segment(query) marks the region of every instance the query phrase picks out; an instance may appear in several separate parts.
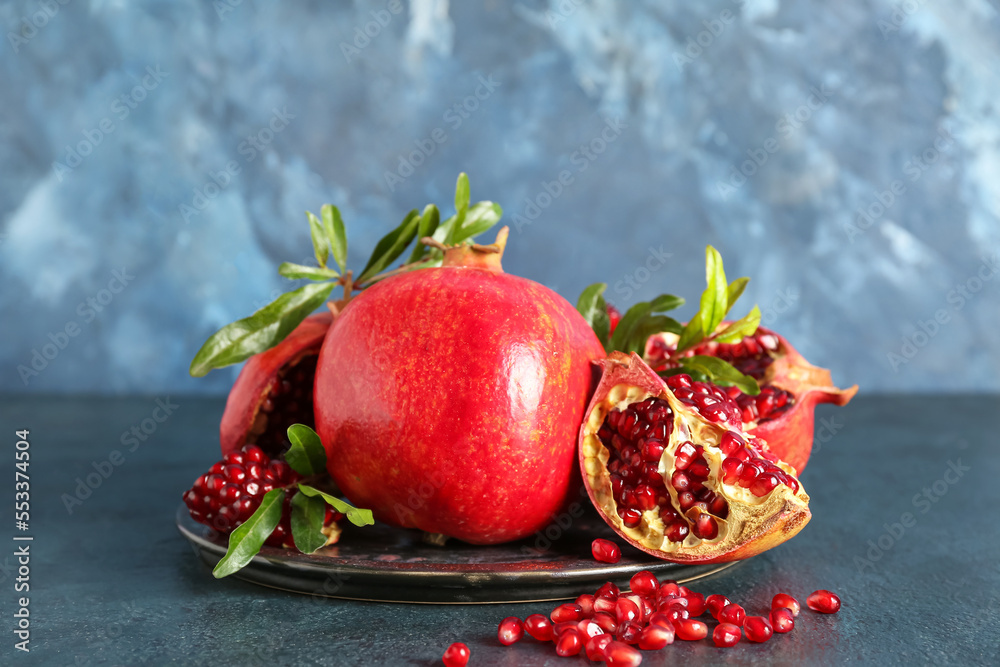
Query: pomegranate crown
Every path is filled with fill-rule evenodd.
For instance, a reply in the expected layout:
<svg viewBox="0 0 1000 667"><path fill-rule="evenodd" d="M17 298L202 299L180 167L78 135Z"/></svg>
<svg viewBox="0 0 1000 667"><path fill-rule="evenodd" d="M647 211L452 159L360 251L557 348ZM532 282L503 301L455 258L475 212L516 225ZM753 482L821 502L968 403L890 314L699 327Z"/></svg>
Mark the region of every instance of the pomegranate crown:
<svg viewBox="0 0 1000 667"><path fill-rule="evenodd" d="M724 360L710 356L690 354L696 347L706 342L730 343L737 342L756 331L762 315L757 305L743 318L724 325L723 320L746 288L749 278L741 277L731 282L727 281L721 256L710 244L706 249L706 288L701 296L699 310L685 325L664 314L685 304L684 298L664 293L651 301L634 304L623 316L603 298L607 283L596 283L587 287L579 297L577 309L590 324L609 354L614 351L644 355L644 360L652 366L661 366L660 375L667 376L686 373L696 380L707 381L720 386L735 386L748 395L760 394L760 387L754 378L741 372ZM647 356L647 345L652 335L665 332L677 336L677 342L665 363L661 359L658 364Z"/></svg>
<svg viewBox="0 0 1000 667"><path fill-rule="evenodd" d="M438 206L427 204L422 211L412 209L399 225L378 241L367 263L359 274L347 269L347 240L345 226L338 208L330 204L322 205L320 217L306 211L317 266L283 262L277 272L287 279L310 281L303 286L287 292L249 316L225 326L210 336L195 355L189 371L192 376L201 377L213 369L241 362L278 344L310 314L327 302L336 286L343 286L344 298L329 304L335 314L343 308L355 292L393 275L419 269L445 265L475 266L500 271L500 260L507 235L506 228L501 229L494 244L484 246L473 243L474 238L497 224L502 216L502 208L491 200L470 204L470 190L468 176L463 172L458 177L454 196L455 214L442 221ZM395 269L388 269L412 244L413 248L405 263ZM337 268L327 265L331 255Z"/></svg>

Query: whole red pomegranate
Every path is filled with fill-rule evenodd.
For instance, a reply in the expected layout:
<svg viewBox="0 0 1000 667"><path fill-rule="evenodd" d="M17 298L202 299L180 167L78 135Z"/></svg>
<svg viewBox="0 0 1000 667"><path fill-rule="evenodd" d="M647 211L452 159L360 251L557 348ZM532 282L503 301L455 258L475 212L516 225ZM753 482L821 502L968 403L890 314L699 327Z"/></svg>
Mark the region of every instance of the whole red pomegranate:
<svg viewBox="0 0 1000 667"><path fill-rule="evenodd" d="M546 526L560 510L573 486L576 438L592 384L591 361L605 354L595 334L574 307L554 292L529 280L503 273L500 262L508 231L502 228L493 246L458 246L446 250L442 267L405 272L374 284L348 303L324 341L317 366L315 390L316 427L328 452L329 472L349 500L373 511L376 519L394 525L447 535L475 544L493 544L522 538Z"/></svg>
<svg viewBox="0 0 1000 667"><path fill-rule="evenodd" d="M297 422L312 427L314 423L313 404L313 387L316 364L322 342L333 320L330 312L313 315L305 319L280 343L267 351L254 355L246 362L230 392L220 426L220 442L223 455L240 451L245 445L256 444L270 457L277 457L288 448L287 428Z"/></svg>
<svg viewBox="0 0 1000 667"><path fill-rule="evenodd" d="M833 386L830 371L810 364L782 336L760 326L755 333L738 342L730 344L711 342L700 345L685 354L714 356L729 362L743 373L754 377L762 389L758 396L744 395L737 387L731 387L726 390L740 407L742 419L749 427L749 432L765 439L773 453L800 473L806 466L812 449L814 432L814 411L817 404L830 403L845 406L858 391L857 384L845 390ZM646 361L659 371L675 348L678 336L669 332L651 336L646 347ZM727 326L730 322L723 322L719 328Z"/></svg>

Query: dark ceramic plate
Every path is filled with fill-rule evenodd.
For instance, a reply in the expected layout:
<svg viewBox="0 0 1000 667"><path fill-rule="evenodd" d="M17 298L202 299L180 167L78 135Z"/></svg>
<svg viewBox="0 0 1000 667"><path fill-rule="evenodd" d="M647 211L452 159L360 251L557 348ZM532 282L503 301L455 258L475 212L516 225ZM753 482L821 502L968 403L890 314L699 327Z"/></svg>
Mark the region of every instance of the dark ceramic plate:
<svg viewBox="0 0 1000 667"><path fill-rule="evenodd" d="M451 541L444 547L424 543L419 532L396 529L380 524L360 529L347 525L339 543L309 555L266 547L236 577L261 585L309 595L371 601L420 603L497 603L572 599L610 580L626 588L631 575L642 568L652 571L660 578L686 582L712 574L732 565L683 565L640 556L636 550L627 547L621 561L613 566L595 561L590 554L590 543L598 536L622 542L597 515L580 517L552 541L542 535L519 542L485 547ZM177 511L177 525L202 561L212 567L224 556L228 539L192 520L183 504Z"/></svg>

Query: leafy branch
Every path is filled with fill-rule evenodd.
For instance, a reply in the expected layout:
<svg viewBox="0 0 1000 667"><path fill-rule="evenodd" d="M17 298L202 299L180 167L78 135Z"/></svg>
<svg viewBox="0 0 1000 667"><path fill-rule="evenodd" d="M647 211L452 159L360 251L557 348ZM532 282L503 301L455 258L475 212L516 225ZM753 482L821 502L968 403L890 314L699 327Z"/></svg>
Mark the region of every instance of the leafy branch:
<svg viewBox="0 0 1000 667"><path fill-rule="evenodd" d="M430 203L420 212L415 209L409 212L400 224L378 241L368 261L357 276L347 268L347 242L345 226L338 208L330 204L321 206L319 217L308 211L306 215L317 265L311 266L287 262L278 267L279 275L292 280L309 280L309 284L287 292L249 316L225 326L208 338L193 358L189 371L192 376L201 377L213 369L241 362L278 344L310 314L327 301L335 288L339 286L345 291L339 306L346 305L355 292L386 278L409 271L439 266L444 256L440 245L455 245L465 243L494 226L502 216L502 208L492 201L481 201L470 205L470 189L467 174L461 173L457 180L454 201L456 213L442 222L438 207ZM389 267L417 240L405 264L395 269ZM426 237L433 238L439 245L429 246L418 241ZM336 267L327 265L332 256Z"/></svg>
<svg viewBox="0 0 1000 667"><path fill-rule="evenodd" d="M611 327L607 304L603 296L607 283L595 283L585 289L578 300L577 309L592 327L608 353L617 350L627 353L636 352L645 358L647 342L651 335L667 332L678 336L676 347L668 354L662 375L687 373L700 380L706 380L722 386L736 386L746 394L755 395L761 391L755 379L742 373L724 360L710 356L688 354L697 347L708 342L734 343L755 332L760 322L761 314L757 305L744 317L720 329L720 325L745 289L749 279L742 277L727 283L721 256L710 244L706 249L706 288L701 297L698 311L685 325L664 314L686 303L683 298L668 294L663 294L648 302L637 303L627 310L615 328Z"/></svg>
<svg viewBox="0 0 1000 667"><path fill-rule="evenodd" d="M213 570L213 576L220 578L233 574L247 565L259 551L281 521L285 498L290 494L292 540L299 551L310 554L327 545L330 539L324 531L327 505L343 515L353 524L361 527L374 524L372 512L366 509L359 509L304 482L300 482L290 487L274 489L266 494L257 510L242 524L230 534L227 552ZM296 423L287 429L291 447L285 456L287 463L300 475L308 480L326 471L326 454L319 437L312 428Z"/></svg>

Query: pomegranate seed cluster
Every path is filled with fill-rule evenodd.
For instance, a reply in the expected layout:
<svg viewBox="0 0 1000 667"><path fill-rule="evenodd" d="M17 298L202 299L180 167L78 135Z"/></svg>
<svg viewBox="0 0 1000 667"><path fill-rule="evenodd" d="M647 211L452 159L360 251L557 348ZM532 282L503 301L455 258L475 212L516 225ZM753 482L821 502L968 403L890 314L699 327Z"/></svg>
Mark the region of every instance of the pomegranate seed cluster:
<svg viewBox="0 0 1000 667"><path fill-rule="evenodd" d="M610 410L598 432L598 437L609 452L607 468L618 514L626 527L635 528L640 525L644 511L658 509L665 537L672 542L683 542L691 532L701 540L714 540L719 534L719 520L729 517L728 502L712 488L719 480L710 480L711 470L703 446L687 441L677 444L673 451L674 463L668 481L659 470L659 461L669 441L673 426L673 411L665 399L651 397L622 409ZM725 456L722 466L722 482L748 489L756 496L764 497L782 483L797 493L799 483L775 464L777 459L755 439L748 440L735 431L726 431L718 445ZM678 388L673 393L687 389L692 397L689 406L708 395L714 399L723 392L717 387L692 382L686 374L670 377ZM714 403L707 408L695 406L704 416L707 409L720 422L728 421L735 414L719 408L720 403ZM701 385L712 388L708 393L694 392L689 385ZM667 484L675 491L676 501L671 497Z"/></svg>
<svg viewBox="0 0 1000 667"><path fill-rule="evenodd" d="M284 370L274 382L260 406L248 437L248 443L261 445L271 457L277 457L284 453L290 446L287 435L287 428L294 423L304 424L312 428L315 424L313 401L313 389L318 355L312 354L305 356L294 365Z"/></svg>
<svg viewBox="0 0 1000 667"><path fill-rule="evenodd" d="M713 384L694 381L689 375L683 374L666 377L666 383L673 393L681 402L694 408L705 418L714 423L724 423L738 428L743 426L740 408L725 390Z"/></svg>
<svg viewBox="0 0 1000 667"><path fill-rule="evenodd" d="M630 590L623 592L612 582L605 583L592 594L583 594L572 603L559 604L548 616L536 613L522 620L516 617L505 618L499 623L497 636L500 643L508 647L527 635L540 642L552 642L557 656L568 657L583 654L593 662L605 662L608 667L635 667L643 661L642 651L661 650L676 640L699 641L708 638L718 647L733 647L744 638L751 643L767 642L775 633L785 633L793 630L800 608L796 599L785 593L776 594L766 615L747 616L744 608L721 595L703 596L672 580L660 582L650 571L637 572L630 580ZM463 666L469 661L470 653L466 644L452 644L441 659L447 667ZM830 600L835 599L838 610L840 599L828 591L821 590L809 595L810 609L815 599L820 612L832 607ZM708 622L699 619L706 611L717 623L711 633Z"/></svg>
<svg viewBox="0 0 1000 667"><path fill-rule="evenodd" d="M758 380L763 378L768 368L773 362L780 346L779 338L770 332L759 332L746 337L740 342L731 344L711 342L700 345L690 351L689 355L700 355L713 356L728 362L741 372ZM778 417L794 405L795 396L787 391L773 386L763 386L757 397L746 394L736 387L729 387L723 391L736 405L741 420L746 423L766 421ZM653 338L648 353L654 366L660 368L675 348L659 338ZM670 377L667 384L673 388Z"/></svg>
<svg viewBox="0 0 1000 667"><path fill-rule="evenodd" d="M259 507L265 494L276 488L288 487L299 481L299 476L286 462L273 460L257 445L247 445L241 451L228 454L195 481L194 486L184 494L183 499L193 519L224 534L230 533L248 519ZM266 542L270 546L291 546L291 496L290 492L286 496L281 521ZM343 516L327 508L326 526Z"/></svg>

